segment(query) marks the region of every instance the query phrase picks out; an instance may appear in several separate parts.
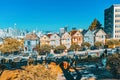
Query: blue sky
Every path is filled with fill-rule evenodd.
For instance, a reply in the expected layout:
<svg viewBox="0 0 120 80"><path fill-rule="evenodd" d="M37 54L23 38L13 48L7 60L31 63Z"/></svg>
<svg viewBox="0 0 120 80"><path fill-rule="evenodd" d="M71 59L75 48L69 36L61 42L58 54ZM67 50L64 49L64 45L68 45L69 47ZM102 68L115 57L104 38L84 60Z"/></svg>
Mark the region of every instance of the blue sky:
<svg viewBox="0 0 120 80"><path fill-rule="evenodd" d="M108 8L109 7L113 4L117 4L120 3L120 0L0 0L0 28L2 28L13 27L14 23L18 24L15 26L20 29L27 29L32 30L37 28L38 30L42 30L44 31L49 30L54 31L58 31L60 27L69 26L69 30L70 29L73 27L81 28L83 29L87 29L95 17L96 18L102 23L102 26L104 26L104 9Z"/></svg>

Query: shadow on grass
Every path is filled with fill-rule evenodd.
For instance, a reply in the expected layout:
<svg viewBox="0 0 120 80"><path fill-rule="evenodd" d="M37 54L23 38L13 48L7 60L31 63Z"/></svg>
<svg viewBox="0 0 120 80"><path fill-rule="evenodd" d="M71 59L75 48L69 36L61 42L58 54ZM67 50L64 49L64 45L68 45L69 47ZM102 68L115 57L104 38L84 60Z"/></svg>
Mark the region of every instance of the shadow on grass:
<svg viewBox="0 0 120 80"><path fill-rule="evenodd" d="M66 79L67 80L76 80L80 80L81 78L82 77L80 72L75 68L74 69L77 74L77 75L76 79L74 79L74 76L70 74L69 68L72 66L70 66L66 69L64 68L63 61L60 65L60 69L61 68Z"/></svg>

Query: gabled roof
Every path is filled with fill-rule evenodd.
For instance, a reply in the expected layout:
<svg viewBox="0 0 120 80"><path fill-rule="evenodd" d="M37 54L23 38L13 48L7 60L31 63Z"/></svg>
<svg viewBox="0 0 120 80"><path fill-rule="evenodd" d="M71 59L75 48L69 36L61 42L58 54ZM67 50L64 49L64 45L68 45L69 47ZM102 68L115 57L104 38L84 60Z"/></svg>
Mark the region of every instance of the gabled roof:
<svg viewBox="0 0 120 80"><path fill-rule="evenodd" d="M70 32L71 37L72 36L78 31L74 30Z"/></svg>
<svg viewBox="0 0 120 80"><path fill-rule="evenodd" d="M94 35L94 32L90 30L88 30L84 35L84 36L88 35L92 35L90 34Z"/></svg>
<svg viewBox="0 0 120 80"><path fill-rule="evenodd" d="M100 31L102 31L106 36L106 33L101 29L99 29L94 32L95 36L97 32L98 33Z"/></svg>
<svg viewBox="0 0 120 80"><path fill-rule="evenodd" d="M48 35L45 34L41 36L41 38L44 37L48 37L49 39Z"/></svg>
<svg viewBox="0 0 120 80"><path fill-rule="evenodd" d="M81 33L83 35L84 35L89 31L84 29Z"/></svg>
<svg viewBox="0 0 120 80"><path fill-rule="evenodd" d="M95 34L100 30L98 29L91 32L95 33L93 34Z"/></svg>
<svg viewBox="0 0 120 80"><path fill-rule="evenodd" d="M36 40L40 38L34 33L29 33L31 34L27 34L25 38L25 40Z"/></svg>
<svg viewBox="0 0 120 80"><path fill-rule="evenodd" d="M70 36L70 33L68 32L66 32L62 35L69 34Z"/></svg>
<svg viewBox="0 0 120 80"><path fill-rule="evenodd" d="M67 34L71 37L70 33L66 32L61 36L62 39L64 35ZM68 36L67 35L67 37L68 37Z"/></svg>
<svg viewBox="0 0 120 80"><path fill-rule="evenodd" d="M53 34L48 34L46 35L50 38L52 35Z"/></svg>

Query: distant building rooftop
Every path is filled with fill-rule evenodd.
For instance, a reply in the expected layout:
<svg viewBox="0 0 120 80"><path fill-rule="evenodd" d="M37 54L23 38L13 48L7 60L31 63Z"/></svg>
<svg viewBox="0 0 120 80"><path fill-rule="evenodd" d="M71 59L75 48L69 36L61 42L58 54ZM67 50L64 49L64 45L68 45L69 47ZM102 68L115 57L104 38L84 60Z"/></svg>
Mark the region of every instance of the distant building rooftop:
<svg viewBox="0 0 120 80"><path fill-rule="evenodd" d="M27 34L25 38L25 40L36 40L40 38L34 33L29 33L31 34Z"/></svg>
<svg viewBox="0 0 120 80"><path fill-rule="evenodd" d="M120 7L120 4L113 4L114 7Z"/></svg>
<svg viewBox="0 0 120 80"><path fill-rule="evenodd" d="M78 30L73 30L70 32L71 36L73 36L77 31Z"/></svg>

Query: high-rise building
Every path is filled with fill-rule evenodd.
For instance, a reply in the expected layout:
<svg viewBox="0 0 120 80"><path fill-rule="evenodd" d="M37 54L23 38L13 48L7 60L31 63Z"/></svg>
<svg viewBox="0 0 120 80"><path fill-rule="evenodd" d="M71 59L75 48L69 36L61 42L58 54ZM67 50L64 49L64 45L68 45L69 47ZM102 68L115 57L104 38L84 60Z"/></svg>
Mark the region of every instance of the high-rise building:
<svg viewBox="0 0 120 80"><path fill-rule="evenodd" d="M60 35L60 36L64 34L64 33L68 31L68 26L63 27L65 28L60 28L60 33L59 31Z"/></svg>
<svg viewBox="0 0 120 80"><path fill-rule="evenodd" d="M107 34L108 34L108 38L119 39L120 39L120 4L113 4L112 6L106 9L105 8L104 15L104 27L105 25L104 29Z"/></svg>
<svg viewBox="0 0 120 80"><path fill-rule="evenodd" d="M68 30L68 26L65 26L64 29L66 33Z"/></svg>
<svg viewBox="0 0 120 80"><path fill-rule="evenodd" d="M77 28L76 27L72 27L72 30L77 30Z"/></svg>
<svg viewBox="0 0 120 80"><path fill-rule="evenodd" d="M60 28L60 36L64 34L65 32L65 28Z"/></svg>

